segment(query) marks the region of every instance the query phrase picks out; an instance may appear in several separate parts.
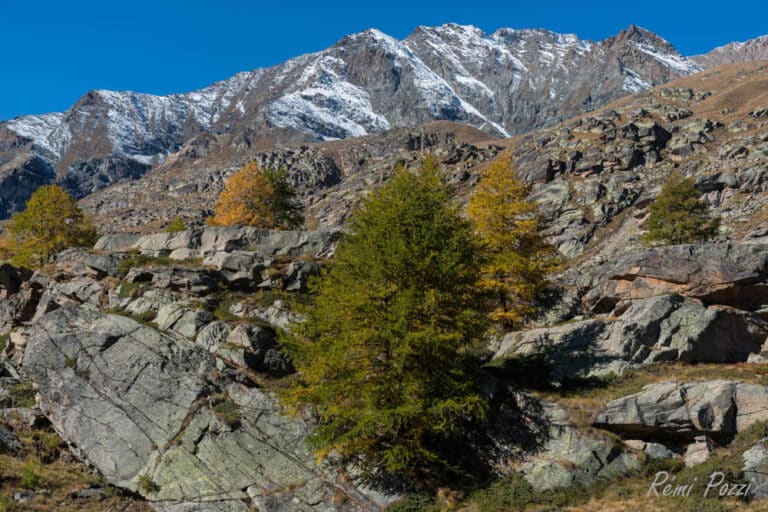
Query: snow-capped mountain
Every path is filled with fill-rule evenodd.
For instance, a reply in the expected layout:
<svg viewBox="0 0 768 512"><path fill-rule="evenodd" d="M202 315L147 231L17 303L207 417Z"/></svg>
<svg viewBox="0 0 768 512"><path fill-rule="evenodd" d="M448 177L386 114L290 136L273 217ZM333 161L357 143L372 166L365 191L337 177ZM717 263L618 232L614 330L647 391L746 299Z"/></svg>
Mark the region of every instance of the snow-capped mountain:
<svg viewBox="0 0 768 512"><path fill-rule="evenodd" d="M696 62L703 67L707 68L727 64L731 64L739 62L764 60L768 60L768 35L767 35L743 42L734 42L714 49L706 54L691 58Z"/></svg>
<svg viewBox="0 0 768 512"><path fill-rule="evenodd" d="M376 133L396 127L413 126L435 120L450 120L475 126L495 136L503 137L552 124L618 98L701 70L697 63L680 55L667 41L652 33L634 26L600 43L543 30L500 29L490 35L475 27L449 24L438 27L419 27L403 41L373 29L348 36L326 50L297 57L279 65L242 73L196 92L166 96L99 90L90 92L64 113L22 117L0 124L0 180L13 179L15 193L6 195L0 182L0 218L19 208L38 183L55 180L65 184L75 195L83 196L117 181L139 177L191 139L201 134L246 134L278 140L331 140ZM24 175L37 176L24 187Z"/></svg>

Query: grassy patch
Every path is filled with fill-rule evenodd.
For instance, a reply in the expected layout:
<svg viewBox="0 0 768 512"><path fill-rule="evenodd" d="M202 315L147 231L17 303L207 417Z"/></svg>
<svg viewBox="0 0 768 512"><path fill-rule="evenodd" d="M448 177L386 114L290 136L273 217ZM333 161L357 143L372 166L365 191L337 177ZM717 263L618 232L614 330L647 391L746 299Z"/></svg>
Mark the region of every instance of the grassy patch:
<svg viewBox="0 0 768 512"><path fill-rule="evenodd" d="M34 429L16 432L26 451L26 455L19 457L4 454L0 454L0 512L34 511L39 512L104 512L110 510L119 510L123 512L151 512L151 507L146 503L113 489L102 498L76 499L71 496L79 490L104 485L103 479L82 463L74 461L73 457L61 457L65 452L63 442L54 431L43 429ZM31 503L20 505L13 498L15 493L29 490L34 491L47 488L51 494L41 494L34 498Z"/></svg>
<svg viewBox="0 0 768 512"><path fill-rule="evenodd" d="M223 423L231 427L239 426L240 420L240 412L238 407L231 399L227 398L214 406L213 411L216 418Z"/></svg>
<svg viewBox="0 0 768 512"><path fill-rule="evenodd" d="M143 283L137 283L120 282L119 287L119 291L118 296L121 298L125 298L134 297L137 293L143 287Z"/></svg>
<svg viewBox="0 0 768 512"><path fill-rule="evenodd" d="M35 406L35 401L36 391L31 382L20 382L9 387L10 396L13 403L14 407L25 408L31 408Z"/></svg>
<svg viewBox="0 0 768 512"><path fill-rule="evenodd" d="M230 312L231 307L245 298L245 294L230 292L223 292L216 303L216 307L211 310L214 317L218 320L229 323L236 323L241 322L244 320Z"/></svg>
<svg viewBox="0 0 768 512"><path fill-rule="evenodd" d="M152 321L156 318L156 314L153 310L149 310L141 314L134 314L120 308L114 308L106 311L109 314L114 314L127 317L132 319L142 324L157 330L158 328L157 324Z"/></svg>
<svg viewBox="0 0 768 512"><path fill-rule="evenodd" d="M142 254L138 252L134 251L121 261L119 267L119 274L124 277L132 268L137 267L172 266L191 267L202 267L202 259L174 260L168 257L153 257Z"/></svg>
<svg viewBox="0 0 768 512"><path fill-rule="evenodd" d="M153 494L157 492L159 488L150 475L145 473L139 476L138 482L138 486L141 491L145 494Z"/></svg>

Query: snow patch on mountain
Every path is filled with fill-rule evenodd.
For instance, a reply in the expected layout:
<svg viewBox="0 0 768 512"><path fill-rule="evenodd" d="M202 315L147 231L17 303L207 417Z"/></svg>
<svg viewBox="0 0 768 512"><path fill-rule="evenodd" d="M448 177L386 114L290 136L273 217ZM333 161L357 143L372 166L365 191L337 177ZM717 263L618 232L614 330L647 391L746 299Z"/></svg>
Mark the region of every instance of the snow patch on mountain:
<svg viewBox="0 0 768 512"><path fill-rule="evenodd" d="M625 75L623 85L623 89L628 92L633 93L639 92L651 88L653 85L642 79L642 77L636 72L630 68L624 67L621 72Z"/></svg>
<svg viewBox="0 0 768 512"><path fill-rule="evenodd" d="M630 42L640 51L652 57L666 66L684 74L691 74L702 71L702 68L694 62L676 53L663 53L649 44L644 43Z"/></svg>
<svg viewBox="0 0 768 512"><path fill-rule="evenodd" d="M40 115L31 115L19 117L7 122L6 127L23 137L30 139L39 146L53 153L58 156L55 145L50 138L51 134L61 123L63 117L63 113L51 113Z"/></svg>
<svg viewBox="0 0 768 512"><path fill-rule="evenodd" d="M290 127L305 131L308 130L323 140L360 136L389 129L390 125L387 119L374 111L369 94L364 90L344 80L348 65L342 60L325 54L305 69L296 84L298 89L283 96L270 104L270 118L277 127Z"/></svg>

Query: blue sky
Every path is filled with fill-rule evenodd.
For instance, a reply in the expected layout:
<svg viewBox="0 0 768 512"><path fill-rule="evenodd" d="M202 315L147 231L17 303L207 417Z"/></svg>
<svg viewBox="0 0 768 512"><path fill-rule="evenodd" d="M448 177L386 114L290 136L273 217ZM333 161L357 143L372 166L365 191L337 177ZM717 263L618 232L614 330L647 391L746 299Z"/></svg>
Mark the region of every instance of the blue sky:
<svg viewBox="0 0 768 512"><path fill-rule="evenodd" d="M323 49L347 34L373 27L403 39L418 25L437 25L449 22L473 24L489 32L501 27L522 28L546 28L595 40L603 39L634 23L659 33L686 55L700 53L734 40L743 40L768 33L768 2L750 0L733 2L713 1L645 0L641 2L569 0L498 1L466 0L459 2L423 0L381 0L350 2L160 0L62 1L0 0L0 38L4 41L0 69L0 120L23 114L64 110L90 89L104 88L164 94L194 90L243 70L275 64L302 53Z"/></svg>

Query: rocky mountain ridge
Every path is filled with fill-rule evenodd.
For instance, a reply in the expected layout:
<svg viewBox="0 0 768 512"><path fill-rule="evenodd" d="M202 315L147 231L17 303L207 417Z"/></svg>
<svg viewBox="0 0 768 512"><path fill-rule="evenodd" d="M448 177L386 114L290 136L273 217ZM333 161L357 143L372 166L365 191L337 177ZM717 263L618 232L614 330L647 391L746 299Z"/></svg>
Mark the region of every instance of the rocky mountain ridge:
<svg viewBox="0 0 768 512"><path fill-rule="evenodd" d="M761 36L750 40L741 42L734 42L714 49L706 54L692 57L692 59L704 68L710 68L725 64L734 64L739 62L765 60L768 60L768 36Z"/></svg>
<svg viewBox="0 0 768 512"><path fill-rule="evenodd" d="M450 24L437 27L420 27L402 42L374 29L348 36L326 50L297 57L277 66L244 72L195 92L166 96L99 90L88 93L64 113L22 117L0 124L0 204L2 217L18 209L38 185L58 180L80 198L115 182L138 178L191 140L202 135L228 136L235 142L269 146L276 142L333 140L372 134L399 127L412 127L435 120L447 120L475 126L496 137L528 131L604 105L614 99L702 70L699 63L680 55L666 40L635 25L604 41L592 42L544 30L499 29L491 35L471 26Z"/></svg>
<svg viewBox="0 0 768 512"><path fill-rule="evenodd" d="M368 191L384 182L397 164L416 165L428 154L437 155L463 202L489 161L504 150L509 149L519 175L533 184L533 195L547 220L546 233L562 254L570 258L600 254L610 258L610 252L638 246L647 205L668 175L676 170L694 177L716 213L723 217L722 239L758 239L766 234L761 224L768 214L764 192L768 178L764 163L766 147L765 83L768 71L762 62L724 66L633 95L588 114L542 130L498 141L476 129L447 122L432 123L415 129L402 128L375 135L322 143L278 145L271 149L235 149L227 137L206 136L190 142L175 156L141 179L111 186L84 199L81 204L96 215L105 232L119 231L147 232L160 229L177 214L190 223L200 222L210 212L226 178L243 162L253 159L265 166L284 166L299 191L313 227L342 227L348 213Z"/></svg>

